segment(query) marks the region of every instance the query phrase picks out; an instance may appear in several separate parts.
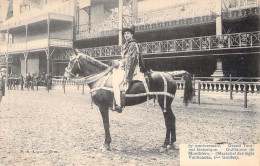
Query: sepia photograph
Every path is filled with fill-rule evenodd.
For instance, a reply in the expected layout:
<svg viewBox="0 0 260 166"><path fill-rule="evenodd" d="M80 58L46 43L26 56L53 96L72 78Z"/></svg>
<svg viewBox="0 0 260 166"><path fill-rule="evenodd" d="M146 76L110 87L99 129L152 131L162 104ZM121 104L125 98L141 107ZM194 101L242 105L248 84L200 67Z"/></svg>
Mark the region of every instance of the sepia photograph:
<svg viewBox="0 0 260 166"><path fill-rule="evenodd" d="M260 166L260 0L255 0L0 0L0 149L0 166L136 166Z"/></svg>

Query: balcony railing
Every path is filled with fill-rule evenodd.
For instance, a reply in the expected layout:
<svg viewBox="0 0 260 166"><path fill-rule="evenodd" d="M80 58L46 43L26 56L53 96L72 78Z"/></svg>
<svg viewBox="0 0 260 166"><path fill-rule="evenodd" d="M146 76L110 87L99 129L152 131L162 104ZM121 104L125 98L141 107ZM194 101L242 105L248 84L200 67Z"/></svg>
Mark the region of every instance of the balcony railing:
<svg viewBox="0 0 260 166"><path fill-rule="evenodd" d="M34 40L20 43L9 44L7 47L7 44L3 45L0 46L0 52L1 54L6 53L13 53L27 51L41 49L48 48L49 46L54 47L62 47L71 48L73 47L73 43L72 40L56 39L49 39L45 38L47 39Z"/></svg>
<svg viewBox="0 0 260 166"><path fill-rule="evenodd" d="M157 29L168 28L185 25L198 24L202 22L210 22L215 20L216 16L216 1L201 1L203 2L192 3L188 3L183 5L175 6L153 11L139 13L138 18L133 23L131 19L125 19L128 24L132 24L136 25L138 31L145 31L153 29L153 30ZM75 34L76 40L80 40L85 39L103 37L110 36L118 34L118 16L115 12L108 19L101 22L92 22L87 24L79 25L75 30ZM222 10L226 14L236 10L240 12L237 17L241 17L239 16L244 14L241 13L247 13L251 11L241 11L249 8L254 8L258 7L258 0L234 0L232 1L228 0L224 0L222 4ZM140 27L148 26L152 28L144 29ZM186 23L180 23L184 21Z"/></svg>
<svg viewBox="0 0 260 166"><path fill-rule="evenodd" d="M61 47L72 48L73 46L73 41L72 40L58 39L49 39L49 45L55 47Z"/></svg>
<svg viewBox="0 0 260 166"><path fill-rule="evenodd" d="M257 7L258 7L259 3L258 0L235 0L231 1L229 0L225 0L223 1L222 1L224 9L225 10L233 11L234 10L239 10L248 8Z"/></svg>
<svg viewBox="0 0 260 166"><path fill-rule="evenodd" d="M255 32L249 32L229 34L210 36L206 36L190 38L178 39L160 41L148 42L138 43L141 47L142 54L157 54L170 53L183 52L200 51L211 50L224 49L241 48L260 47L260 30ZM118 45L112 45L114 46L109 46L90 48L81 49L81 51L93 57L121 56L121 47Z"/></svg>

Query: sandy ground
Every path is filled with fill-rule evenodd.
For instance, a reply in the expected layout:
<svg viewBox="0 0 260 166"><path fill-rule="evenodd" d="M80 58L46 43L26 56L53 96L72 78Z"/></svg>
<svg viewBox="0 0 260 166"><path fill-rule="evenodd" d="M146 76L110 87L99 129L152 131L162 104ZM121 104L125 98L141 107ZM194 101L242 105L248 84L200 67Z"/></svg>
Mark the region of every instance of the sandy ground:
<svg viewBox="0 0 260 166"><path fill-rule="evenodd" d="M91 110L89 94L82 95L82 90L73 86L66 88L66 94L63 94L61 87L57 87L48 93L43 89L39 91L8 91L0 106L0 165L3 166L15 165L20 166L26 166L33 165L37 166L60 165L179 165L179 159L180 155L178 150L171 150L161 153L159 151L160 147L163 143L165 136L165 132L164 119L158 105L154 107L151 100L149 109L146 108L146 103L125 109L122 114L110 112L110 125L112 140L112 151L106 152L101 152L100 147L103 143L104 139L103 123L97 107ZM234 100L229 100L229 93L217 93L201 92L201 105L194 103L185 108L181 101L182 91L178 91L172 106L176 118L177 134L177 145L190 143L193 144L199 143L203 144L228 143L246 143L253 144L260 143L260 111L259 94L248 94L248 101L248 109L243 108L243 94L234 94Z"/></svg>

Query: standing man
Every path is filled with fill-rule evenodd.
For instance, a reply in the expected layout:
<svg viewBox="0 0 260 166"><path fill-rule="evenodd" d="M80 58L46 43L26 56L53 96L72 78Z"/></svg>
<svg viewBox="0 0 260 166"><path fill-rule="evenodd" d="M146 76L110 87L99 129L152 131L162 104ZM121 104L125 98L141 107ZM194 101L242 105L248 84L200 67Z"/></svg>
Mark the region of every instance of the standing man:
<svg viewBox="0 0 260 166"><path fill-rule="evenodd" d="M24 82L24 78L22 74L20 74L20 80L21 90L23 90Z"/></svg>
<svg viewBox="0 0 260 166"><path fill-rule="evenodd" d="M144 72L146 71L144 67L144 62L139 50L139 46L134 38L135 30L135 28L136 27L132 26L128 28L123 28L122 33L125 43L123 47L123 56L121 61L119 65L113 65L117 67L113 71L113 80L112 85L113 83L114 96L116 104L115 107L115 111L119 112L120 113L122 112L121 103L121 99L120 86L124 81L124 85L125 83L127 88L128 86L132 80L133 76L139 72Z"/></svg>
<svg viewBox="0 0 260 166"><path fill-rule="evenodd" d="M6 74L6 70L7 69L3 68L2 67L1 72L0 87L0 103L1 101L3 96L5 96L5 84L4 77Z"/></svg>

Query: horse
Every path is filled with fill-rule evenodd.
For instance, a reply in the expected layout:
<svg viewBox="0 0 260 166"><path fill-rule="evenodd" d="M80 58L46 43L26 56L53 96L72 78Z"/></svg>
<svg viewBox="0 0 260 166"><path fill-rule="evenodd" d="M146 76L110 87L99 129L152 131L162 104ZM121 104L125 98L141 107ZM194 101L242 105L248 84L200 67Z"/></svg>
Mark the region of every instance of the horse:
<svg viewBox="0 0 260 166"><path fill-rule="evenodd" d="M76 76L84 77L86 82L90 88L91 94L91 99L94 104L99 107L99 110L102 116L105 133L105 140L103 145L101 146L102 150L108 151L111 150L110 144L112 140L110 135L109 114L109 108L113 107L113 101L114 95L112 91L112 79L111 77L112 67L88 55L81 53L75 53L70 57L69 65L65 69L64 78L73 78ZM166 134L164 142L161 148L166 150L167 148L178 149L178 147L174 144L176 141L176 131L175 116L173 113L171 106L174 96L176 92L177 86L176 82L171 74L166 72L161 72L151 71L147 73L149 81L149 92L163 92L165 89L169 95L149 95L147 100L147 95L143 96L133 97L125 97L125 106L131 106L139 104L151 99L155 99L156 98L162 110L164 116L166 129ZM192 95L193 91L191 77L190 73L186 72L183 78L185 82L183 102L187 105L190 100L192 100ZM145 93L146 91L145 87L142 81L132 81L126 93L127 94L136 94ZM100 88L101 84L103 84L103 88ZM166 82L167 86L164 86Z"/></svg>

